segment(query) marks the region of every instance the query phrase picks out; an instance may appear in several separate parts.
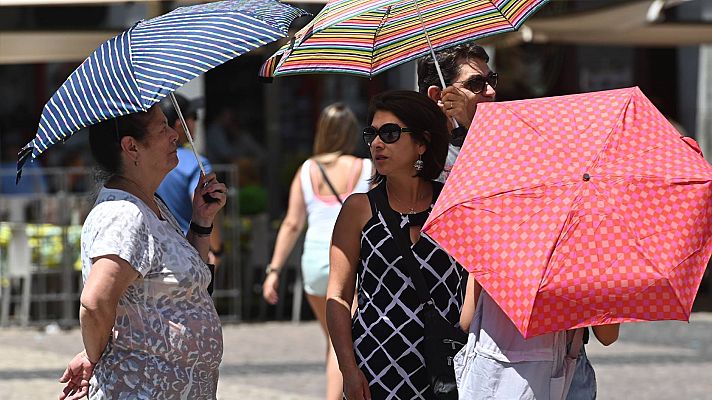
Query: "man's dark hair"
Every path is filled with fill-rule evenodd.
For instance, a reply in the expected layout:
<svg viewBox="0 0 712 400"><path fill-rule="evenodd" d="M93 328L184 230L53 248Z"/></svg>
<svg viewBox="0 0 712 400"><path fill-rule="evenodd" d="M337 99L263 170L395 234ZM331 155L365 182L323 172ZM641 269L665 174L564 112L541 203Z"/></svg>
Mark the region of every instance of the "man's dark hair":
<svg viewBox="0 0 712 400"><path fill-rule="evenodd" d="M458 74L462 60L478 59L488 63L490 58L483 47L470 42L458 45L448 48L436 52L436 57L439 63L446 84L451 85ZM417 65L418 84L419 92L425 94L430 86L442 87L432 56L429 54L420 58Z"/></svg>
<svg viewBox="0 0 712 400"><path fill-rule="evenodd" d="M159 102L161 109L166 117L168 125L173 127L178 119L177 113L168 95ZM178 104L185 119L196 118L196 110L192 106L191 102L185 97L177 93L174 93Z"/></svg>
<svg viewBox="0 0 712 400"><path fill-rule="evenodd" d="M371 99L368 112L368 125L372 124L376 111L389 111L413 131L409 133L415 142L425 144L427 149L421 157L425 167L415 174L427 180L436 180L442 171L447 157L449 140L446 117L437 105L429 97L414 91L397 90L380 93ZM385 178L377 172L372 179L373 183L380 183Z"/></svg>

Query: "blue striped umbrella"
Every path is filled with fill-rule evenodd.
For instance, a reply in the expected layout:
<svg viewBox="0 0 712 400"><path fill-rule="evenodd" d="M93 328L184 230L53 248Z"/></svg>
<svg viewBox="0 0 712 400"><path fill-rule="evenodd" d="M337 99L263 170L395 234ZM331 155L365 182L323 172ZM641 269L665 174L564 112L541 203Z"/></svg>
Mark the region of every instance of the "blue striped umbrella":
<svg viewBox="0 0 712 400"><path fill-rule="evenodd" d="M286 36L293 19L309 13L300 9L272 0L231 0L179 8L156 18L140 21L128 30L102 44L76 69L50 99L43 109L35 138L26 145L18 156L18 180L23 165L29 157L36 158L55 143L65 140L80 129L108 119L136 112L145 111L178 88L204 72L251 50Z"/></svg>

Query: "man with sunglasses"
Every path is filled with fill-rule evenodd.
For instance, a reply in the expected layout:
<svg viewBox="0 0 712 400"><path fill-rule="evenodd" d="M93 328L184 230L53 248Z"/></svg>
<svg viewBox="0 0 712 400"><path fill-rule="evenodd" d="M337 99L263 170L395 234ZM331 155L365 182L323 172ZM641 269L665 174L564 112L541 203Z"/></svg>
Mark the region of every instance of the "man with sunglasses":
<svg viewBox="0 0 712 400"><path fill-rule="evenodd" d="M451 139L451 144L445 168L439 180L444 181L456 159L479 103L494 101L495 97L498 76L488 67L489 57L482 46L470 43L465 43L436 52L436 56L445 80L449 86L442 88L432 56L424 56L418 62L418 81L419 91L429 97L438 104L448 118L449 128L452 132ZM459 128L455 128L452 118L458 122Z"/></svg>
<svg viewBox="0 0 712 400"><path fill-rule="evenodd" d="M439 179L442 183L446 180L460 150L479 103L495 101L498 75L490 70L488 65L489 57L483 47L470 43L464 43L435 53L444 78L448 85L445 89L441 89L439 77L432 56L422 57L418 62L418 81L419 91L429 97L438 104L447 117L451 134L449 150L445 168ZM573 379L566 400L586 400L595 399L597 391L595 373L586 355L584 346L582 345ZM452 121L453 117L461 127L454 128ZM588 332L586 330L584 343L588 343Z"/></svg>

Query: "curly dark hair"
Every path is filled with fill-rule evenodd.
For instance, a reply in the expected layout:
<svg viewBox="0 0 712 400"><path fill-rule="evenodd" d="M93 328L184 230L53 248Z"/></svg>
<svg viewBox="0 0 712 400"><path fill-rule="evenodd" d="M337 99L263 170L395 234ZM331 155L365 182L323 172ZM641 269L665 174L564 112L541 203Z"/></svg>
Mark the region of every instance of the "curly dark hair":
<svg viewBox="0 0 712 400"><path fill-rule="evenodd" d="M445 80L446 84L451 84L458 74L462 60L478 59L488 63L490 58L483 47L470 42L458 45L435 52L438 61ZM441 87L441 85L432 56L429 54L419 59L417 65L418 87L420 93L427 94L428 87L433 86Z"/></svg>
<svg viewBox="0 0 712 400"><path fill-rule="evenodd" d="M446 117L435 103L427 96L414 91L396 90L380 93L371 99L368 112L368 125L372 124L376 111L387 111L393 114L412 130L410 134L414 141L426 145L426 150L422 157L424 168L415 174L427 180L437 179L444 167L447 155L449 142ZM371 181L378 184L386 178L377 172Z"/></svg>

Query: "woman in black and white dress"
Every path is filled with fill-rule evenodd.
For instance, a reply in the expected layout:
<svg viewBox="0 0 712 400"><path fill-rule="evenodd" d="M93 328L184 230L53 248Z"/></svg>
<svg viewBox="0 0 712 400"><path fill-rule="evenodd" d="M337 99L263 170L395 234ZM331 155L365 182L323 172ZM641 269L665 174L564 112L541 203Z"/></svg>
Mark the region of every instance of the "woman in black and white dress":
<svg viewBox="0 0 712 400"><path fill-rule="evenodd" d="M445 116L432 100L417 92L396 91L384 93L373 98L369 110L369 127L364 129L364 138L369 147L377 172L374 180L378 185L367 194L354 194L347 199L336 222L330 253L331 268L327 296L327 322L344 380L344 393L347 399L433 399L423 357L423 323L420 317L422 307L394 238L385 223L384 213L397 213L404 233L411 239L413 251L439 313L454 325L458 323L464 289L464 272L449 255L427 236L421 236L420 231L443 185L434 181L441 173L447 153L448 137ZM373 199L383 194L388 200L388 209L378 209ZM350 312L355 289L359 306L352 318Z"/></svg>

